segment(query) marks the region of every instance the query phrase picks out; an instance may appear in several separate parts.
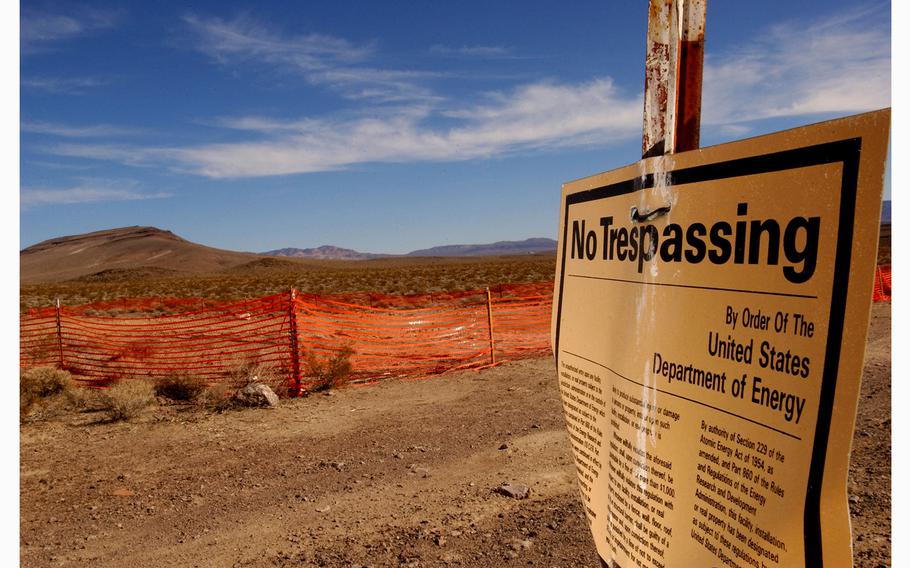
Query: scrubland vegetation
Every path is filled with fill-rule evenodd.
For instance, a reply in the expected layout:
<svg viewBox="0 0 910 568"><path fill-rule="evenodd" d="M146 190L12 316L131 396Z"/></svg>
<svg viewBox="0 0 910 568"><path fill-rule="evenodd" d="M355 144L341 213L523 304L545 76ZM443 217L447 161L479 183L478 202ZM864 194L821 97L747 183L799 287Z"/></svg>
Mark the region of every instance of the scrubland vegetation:
<svg viewBox="0 0 910 568"><path fill-rule="evenodd" d="M347 383L351 376L353 369L350 357L354 354L354 350L349 346L344 346L333 354L327 357L319 357L312 353L307 353L305 360L308 378L316 384L312 390L317 391L339 388Z"/></svg>
<svg viewBox="0 0 910 568"><path fill-rule="evenodd" d="M151 381L143 380L133 380L114 383L109 389L97 390L78 387L73 377L68 371L44 366L20 370L20 420L25 421L36 421L52 419L69 412L93 412L100 413L99 421L108 421L113 422L134 419L155 402L155 387Z"/></svg>
<svg viewBox="0 0 910 568"><path fill-rule="evenodd" d="M367 292L398 295L476 289L503 284L534 282L554 279L555 255L529 255L517 257L382 259L373 261L327 261L304 263L265 259L219 273L194 277L150 274L146 271L121 271L106 278L87 277L64 282L22 285L20 289L20 305L22 309L50 306L58 296L65 305L75 305L126 298L147 297L186 297L227 300L252 298L286 291L293 287L305 294L325 294Z"/></svg>
<svg viewBox="0 0 910 568"><path fill-rule="evenodd" d="M135 419L148 408L157 404L189 404L208 411L220 412L245 406L237 394L251 384L265 385L281 399L291 395L287 377L276 372L273 368L250 359L238 359L224 378L210 383L189 374L176 374L155 379L138 379L115 381L106 389L93 389L78 387L78 381L68 371L48 366L34 367L20 370L20 419L24 421L37 421L55 418L69 412L102 412L100 420L114 422ZM354 369L349 358L355 353L352 348L345 346L335 352L322 356L306 353L303 363L303 381L307 386L303 394L341 388L347 384Z"/></svg>
<svg viewBox="0 0 910 568"><path fill-rule="evenodd" d="M155 393L154 386L150 381L142 380L128 380L114 384L109 388L99 393L101 405L110 421L129 420L138 416L155 401Z"/></svg>

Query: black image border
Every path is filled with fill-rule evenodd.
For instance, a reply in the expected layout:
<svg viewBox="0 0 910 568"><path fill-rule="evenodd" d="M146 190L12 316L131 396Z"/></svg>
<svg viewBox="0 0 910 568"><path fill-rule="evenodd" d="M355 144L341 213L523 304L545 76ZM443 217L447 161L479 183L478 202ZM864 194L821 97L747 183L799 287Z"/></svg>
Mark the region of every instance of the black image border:
<svg viewBox="0 0 910 568"><path fill-rule="evenodd" d="M815 145L669 171L659 174L666 177L666 186L672 186L724 179L841 162L841 192L829 323L820 396L820 403L811 458L804 513L805 566L819 568L823 566L821 519L821 491L837 382L852 253L852 244L862 138L854 137ZM570 194L565 197L560 273L554 351L558 357L565 277L569 213L571 205L619 196L654 187L656 179L653 173L623 181Z"/></svg>

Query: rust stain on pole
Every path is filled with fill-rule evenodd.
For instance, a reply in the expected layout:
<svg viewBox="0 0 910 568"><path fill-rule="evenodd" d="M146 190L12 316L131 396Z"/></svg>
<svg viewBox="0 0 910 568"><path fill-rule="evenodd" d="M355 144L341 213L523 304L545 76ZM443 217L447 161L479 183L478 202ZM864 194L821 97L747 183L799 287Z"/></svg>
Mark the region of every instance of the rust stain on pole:
<svg viewBox="0 0 910 568"><path fill-rule="evenodd" d="M669 95L667 78L670 73L670 24L672 0L650 0L647 41L647 50L645 66L645 81L642 156L646 157L665 153L665 142L667 126L666 119Z"/></svg>
<svg viewBox="0 0 910 568"><path fill-rule="evenodd" d="M700 121L705 37L706 0L687 0L682 2L679 11L679 35L677 57L677 89L676 96L673 153L697 149L700 141Z"/></svg>
<svg viewBox="0 0 910 568"><path fill-rule="evenodd" d="M645 84L642 151L643 157L647 157L695 149L699 147L702 82L704 51L706 0L650 0L645 71Z"/></svg>

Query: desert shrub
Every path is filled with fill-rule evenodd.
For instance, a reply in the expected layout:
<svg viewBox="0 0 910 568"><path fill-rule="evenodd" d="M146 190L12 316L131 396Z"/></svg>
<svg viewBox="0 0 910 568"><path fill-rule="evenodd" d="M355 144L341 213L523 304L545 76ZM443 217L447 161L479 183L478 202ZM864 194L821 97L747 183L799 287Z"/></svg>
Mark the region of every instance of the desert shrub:
<svg viewBox="0 0 910 568"><path fill-rule="evenodd" d="M102 408L107 414L110 421L129 420L137 416L154 402L154 387L146 380L128 380L117 383L102 393L101 398Z"/></svg>
<svg viewBox="0 0 910 568"><path fill-rule="evenodd" d="M350 359L355 351L349 346L343 346L328 357L319 357L312 352L306 353L305 362L308 376L317 384L313 389L317 391L334 389L343 386L350 380L353 369Z"/></svg>
<svg viewBox="0 0 910 568"><path fill-rule="evenodd" d="M101 391L91 388L85 388L75 387L65 391L64 397L69 409L83 411L98 411L103 409L103 397Z"/></svg>
<svg viewBox="0 0 910 568"><path fill-rule="evenodd" d="M24 421L37 421L51 419L71 411L95 411L105 409L101 394L97 390L77 386L72 375L68 372L52 367L35 367L20 373L20 418Z"/></svg>
<svg viewBox="0 0 910 568"><path fill-rule="evenodd" d="M20 393L24 392L32 394L37 397L45 397L64 392L71 387L72 378L70 373L64 370L49 366L29 368L21 372L20 377Z"/></svg>
<svg viewBox="0 0 910 568"><path fill-rule="evenodd" d="M210 386L203 391L196 400L197 404L212 411L221 412L237 407L234 396L238 390L233 385L227 382L220 382Z"/></svg>
<svg viewBox="0 0 910 568"><path fill-rule="evenodd" d="M37 403L42 400L51 397L64 394L72 389L72 379L69 372L49 366L41 366L28 369L20 372L20 413L25 414Z"/></svg>
<svg viewBox="0 0 910 568"><path fill-rule="evenodd" d="M205 391L206 387L203 381L198 378L187 375L174 375L166 377L160 378L155 381L154 388L155 395L171 400L178 401L194 401Z"/></svg>

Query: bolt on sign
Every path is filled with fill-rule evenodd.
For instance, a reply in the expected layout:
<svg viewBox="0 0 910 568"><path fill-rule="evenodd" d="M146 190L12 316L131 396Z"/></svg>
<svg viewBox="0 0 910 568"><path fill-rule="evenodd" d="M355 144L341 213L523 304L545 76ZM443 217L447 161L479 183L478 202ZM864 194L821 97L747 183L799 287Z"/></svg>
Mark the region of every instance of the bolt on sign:
<svg viewBox="0 0 910 568"><path fill-rule="evenodd" d="M607 567L741 566L745 567L852 566L851 541L846 483L873 284L890 110L883 110L699 150L649 158L623 168L563 185L552 335L565 418L573 449L581 494L598 552Z"/></svg>

